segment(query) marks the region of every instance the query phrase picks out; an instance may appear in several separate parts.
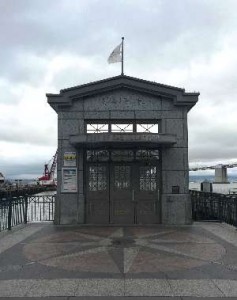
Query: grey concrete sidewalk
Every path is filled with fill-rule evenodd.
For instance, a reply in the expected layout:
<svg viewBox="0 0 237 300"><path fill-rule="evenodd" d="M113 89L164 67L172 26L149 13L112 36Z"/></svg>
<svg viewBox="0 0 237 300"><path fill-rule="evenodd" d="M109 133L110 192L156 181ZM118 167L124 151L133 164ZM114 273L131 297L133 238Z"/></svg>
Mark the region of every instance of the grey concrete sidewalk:
<svg viewBox="0 0 237 300"><path fill-rule="evenodd" d="M161 299L205 299L209 297L213 299L237 298L237 233L236 229L225 224L215 223L197 223L191 226L171 227L173 226L121 227L54 226L47 224L32 224L15 229L11 232L0 232L0 298L21 297L36 300L38 296L47 299L93 299Z"/></svg>
<svg viewBox="0 0 237 300"><path fill-rule="evenodd" d="M125 297L127 296L121 297L97 297L99 296L92 297L88 296L76 297L56 297L52 296L54 297L43 297L45 298L39 297L28 297L25 299L30 300L79 300L127 300L204 300L208 298L206 297L155 297L157 296L149 297ZM208 299L215 300L227 300L236 299L236 297L212 297ZM15 300L24 299L26 298L13 297L1 298L0 296L0 299Z"/></svg>

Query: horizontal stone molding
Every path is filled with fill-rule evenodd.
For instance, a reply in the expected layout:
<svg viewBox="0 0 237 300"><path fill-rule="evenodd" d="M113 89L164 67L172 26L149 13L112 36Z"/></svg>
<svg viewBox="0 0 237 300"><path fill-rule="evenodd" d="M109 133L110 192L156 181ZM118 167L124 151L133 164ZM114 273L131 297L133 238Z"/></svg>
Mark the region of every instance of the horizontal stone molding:
<svg viewBox="0 0 237 300"><path fill-rule="evenodd" d="M110 146L117 147L122 146L127 147L137 145L141 147L143 146L148 147L172 146L176 143L176 136L169 134L158 134L128 133L129 134L123 133L100 133L96 134L87 134L75 135L70 137L70 143L75 146L81 146L86 147L88 146L92 147L97 148L101 146Z"/></svg>

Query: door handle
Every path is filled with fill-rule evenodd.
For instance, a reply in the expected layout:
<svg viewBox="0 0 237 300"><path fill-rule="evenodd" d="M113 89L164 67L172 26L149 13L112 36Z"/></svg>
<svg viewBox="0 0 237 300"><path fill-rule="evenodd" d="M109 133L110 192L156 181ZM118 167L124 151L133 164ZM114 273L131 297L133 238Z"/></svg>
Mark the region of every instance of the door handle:
<svg viewBox="0 0 237 300"><path fill-rule="evenodd" d="M132 202L135 202L135 192L133 188L132 193Z"/></svg>
<svg viewBox="0 0 237 300"><path fill-rule="evenodd" d="M133 188L132 193L132 202L137 203L137 201L135 199L135 190Z"/></svg>

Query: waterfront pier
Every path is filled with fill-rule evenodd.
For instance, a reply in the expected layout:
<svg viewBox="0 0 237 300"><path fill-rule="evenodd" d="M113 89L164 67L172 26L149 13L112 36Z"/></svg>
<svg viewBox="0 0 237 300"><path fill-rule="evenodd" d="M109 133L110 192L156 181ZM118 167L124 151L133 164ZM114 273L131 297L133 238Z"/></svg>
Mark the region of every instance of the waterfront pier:
<svg viewBox="0 0 237 300"><path fill-rule="evenodd" d="M48 191L56 191L56 187L53 186L51 187L36 185L31 185L33 186L27 185L23 186L17 187L10 187L12 186L6 187L4 187L0 188L0 199L2 198L15 197L28 195L32 195L43 192Z"/></svg>
<svg viewBox="0 0 237 300"><path fill-rule="evenodd" d="M7 211L13 209L9 216L15 221L14 211L23 216L21 225L13 227L11 231L0 231L0 299L11 297L29 299L35 297L47 299L76 300L97 299L101 297L108 300L117 299L146 300L150 298L174 300L228 299L237 295L237 235L236 228L221 221L237 226L237 197L228 195L190 191L194 218L199 221L191 225L179 226L169 226L160 224L143 226L128 226L114 225L106 226L85 224L65 226L46 222L25 224L33 220L27 212L31 203L39 209L36 215L40 216L47 215L44 221L53 220L55 196L30 196L26 202L26 197L18 197L18 202L13 203L3 200L0 206ZM211 221L207 223L200 221L204 219Z"/></svg>

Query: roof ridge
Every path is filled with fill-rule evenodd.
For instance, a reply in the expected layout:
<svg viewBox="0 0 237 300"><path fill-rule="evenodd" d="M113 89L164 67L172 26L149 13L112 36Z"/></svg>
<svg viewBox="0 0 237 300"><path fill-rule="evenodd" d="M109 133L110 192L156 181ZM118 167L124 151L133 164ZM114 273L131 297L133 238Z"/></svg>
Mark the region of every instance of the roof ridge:
<svg viewBox="0 0 237 300"><path fill-rule="evenodd" d="M185 89L174 86L169 85L143 79L131 76L125 75L118 75L116 76L107 78L99 80L94 81L87 83L71 87L63 89L60 90L60 93L67 92L65 91L70 91L75 89L82 88L88 86L110 81L115 80L121 78L129 79L139 81L144 83L156 85L160 86L177 90L185 92Z"/></svg>

